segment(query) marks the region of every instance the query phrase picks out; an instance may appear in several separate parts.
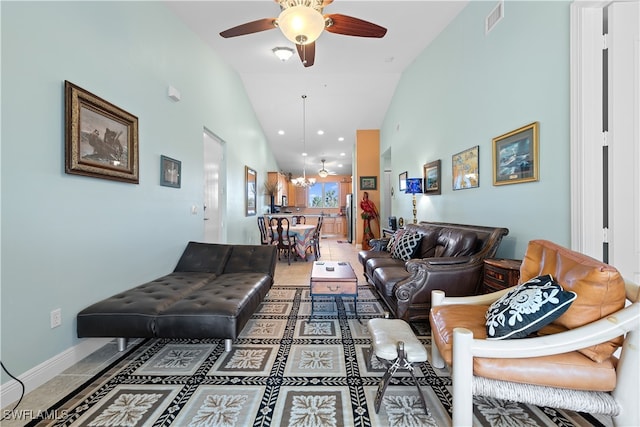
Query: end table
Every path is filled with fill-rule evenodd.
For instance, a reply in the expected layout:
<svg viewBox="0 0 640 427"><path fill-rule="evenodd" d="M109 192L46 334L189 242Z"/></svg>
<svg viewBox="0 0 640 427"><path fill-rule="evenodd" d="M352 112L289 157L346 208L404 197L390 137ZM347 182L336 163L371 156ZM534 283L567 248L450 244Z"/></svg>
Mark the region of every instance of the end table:
<svg viewBox="0 0 640 427"><path fill-rule="evenodd" d="M489 293L497 291L517 285L520 277L520 268L522 261L513 259L485 259L484 264L483 293Z"/></svg>

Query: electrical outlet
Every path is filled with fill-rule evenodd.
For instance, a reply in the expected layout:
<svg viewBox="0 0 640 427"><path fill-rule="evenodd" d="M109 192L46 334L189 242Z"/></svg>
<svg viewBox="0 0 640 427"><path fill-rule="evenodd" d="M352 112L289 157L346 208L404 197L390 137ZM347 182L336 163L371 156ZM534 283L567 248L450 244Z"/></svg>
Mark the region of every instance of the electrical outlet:
<svg viewBox="0 0 640 427"><path fill-rule="evenodd" d="M50 324L51 328L55 328L60 326L62 322L62 317L61 310L59 307L58 309L52 310L50 314Z"/></svg>

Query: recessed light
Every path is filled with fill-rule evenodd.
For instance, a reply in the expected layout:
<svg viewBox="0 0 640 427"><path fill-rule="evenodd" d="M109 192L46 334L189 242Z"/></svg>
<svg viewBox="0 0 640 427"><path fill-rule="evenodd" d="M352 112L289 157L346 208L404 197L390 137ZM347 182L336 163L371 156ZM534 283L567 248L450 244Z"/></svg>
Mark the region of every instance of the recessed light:
<svg viewBox="0 0 640 427"><path fill-rule="evenodd" d="M339 156L344 156L347 154L343 152L339 154L341 155Z"/></svg>
<svg viewBox="0 0 640 427"><path fill-rule="evenodd" d="M342 168L343 166L343 164L338 164L338 167Z"/></svg>
<svg viewBox="0 0 640 427"><path fill-rule="evenodd" d="M280 135L284 135L285 133L285 131L283 130L279 130L278 133Z"/></svg>
<svg viewBox="0 0 640 427"><path fill-rule="evenodd" d="M340 137L339 136L338 141L344 141L344 137Z"/></svg>
<svg viewBox="0 0 640 427"><path fill-rule="evenodd" d="M324 133L324 131L322 130L318 130L317 133L319 135L323 135Z"/></svg>
<svg viewBox="0 0 640 427"><path fill-rule="evenodd" d="M304 153L303 151L302 156L307 156L308 155L305 151Z"/></svg>

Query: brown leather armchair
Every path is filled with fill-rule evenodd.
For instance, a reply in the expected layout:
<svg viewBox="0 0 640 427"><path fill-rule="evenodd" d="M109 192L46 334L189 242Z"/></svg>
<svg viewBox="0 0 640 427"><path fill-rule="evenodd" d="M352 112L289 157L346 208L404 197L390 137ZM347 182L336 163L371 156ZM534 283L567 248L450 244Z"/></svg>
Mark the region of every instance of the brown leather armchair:
<svg viewBox="0 0 640 427"><path fill-rule="evenodd" d="M638 285L626 282L615 268L587 256L544 240L535 240L530 242L521 267L521 284L542 275L551 275L564 291L574 292L576 296L567 310L549 324L521 339L488 339L485 315L491 304L513 288L481 296L458 298L445 297L445 292L434 291L430 320L432 332L432 365L437 368L452 366L453 392L453 425L471 425L473 417L473 394L523 402L536 405L610 415L616 425L640 425L639 387L640 381L640 293ZM542 308L526 312L543 313ZM622 350L618 359L616 351L621 345ZM534 316L530 324L539 322Z"/></svg>

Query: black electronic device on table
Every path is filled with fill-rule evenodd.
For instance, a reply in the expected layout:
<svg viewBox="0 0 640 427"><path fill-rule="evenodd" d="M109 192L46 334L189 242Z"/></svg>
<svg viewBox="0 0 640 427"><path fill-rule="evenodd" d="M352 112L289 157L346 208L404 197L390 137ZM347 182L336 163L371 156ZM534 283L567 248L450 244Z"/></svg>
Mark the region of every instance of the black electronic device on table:
<svg viewBox="0 0 640 427"><path fill-rule="evenodd" d="M395 231L396 229L397 231L397 220L395 216L391 216L388 218L389 224L389 228L390 228Z"/></svg>

